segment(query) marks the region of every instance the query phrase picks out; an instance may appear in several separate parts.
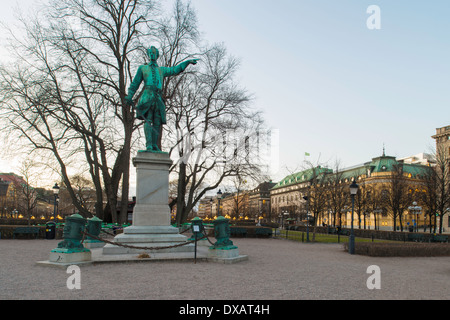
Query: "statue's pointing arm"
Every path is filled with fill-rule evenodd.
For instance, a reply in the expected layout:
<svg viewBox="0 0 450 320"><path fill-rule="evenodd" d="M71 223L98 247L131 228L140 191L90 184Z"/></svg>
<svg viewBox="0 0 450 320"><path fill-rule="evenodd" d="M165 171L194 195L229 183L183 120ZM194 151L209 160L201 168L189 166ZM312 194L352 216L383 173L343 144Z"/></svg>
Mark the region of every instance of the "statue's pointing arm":
<svg viewBox="0 0 450 320"><path fill-rule="evenodd" d="M162 68L164 71L164 77L169 76L173 76L177 75L181 73L186 69L189 64L196 64L198 60L199 59L191 59L193 60L188 60L181 63L173 67L170 67Z"/></svg>
<svg viewBox="0 0 450 320"><path fill-rule="evenodd" d="M132 103L133 98L140 85L143 80L143 75L142 71L140 66L128 90L128 94L125 98L126 102L131 105Z"/></svg>

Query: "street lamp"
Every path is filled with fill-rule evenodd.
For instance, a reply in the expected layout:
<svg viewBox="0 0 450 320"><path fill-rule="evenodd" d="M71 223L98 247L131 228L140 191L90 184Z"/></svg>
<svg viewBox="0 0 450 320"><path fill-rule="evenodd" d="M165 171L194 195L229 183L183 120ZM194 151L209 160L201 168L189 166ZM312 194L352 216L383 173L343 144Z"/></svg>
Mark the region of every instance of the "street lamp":
<svg viewBox="0 0 450 320"><path fill-rule="evenodd" d="M57 205L58 193L59 195L60 188L56 182L54 188L53 186L54 200L54 221L56 225L56 217Z"/></svg>
<svg viewBox="0 0 450 320"><path fill-rule="evenodd" d="M222 215L221 214L220 209L220 201L222 197L222 191L219 189L218 193L217 191L218 206L218 216Z"/></svg>
<svg viewBox="0 0 450 320"><path fill-rule="evenodd" d="M410 212L416 215L415 222L416 228L416 232L418 232L418 219L419 213L420 215L422 211L422 207L421 206L417 206L417 202L414 201L413 204L413 206L409 206L408 208Z"/></svg>
<svg viewBox="0 0 450 320"><path fill-rule="evenodd" d="M309 205L308 196L303 196L303 198L306 202L306 226L307 236L306 241L309 242Z"/></svg>
<svg viewBox="0 0 450 320"><path fill-rule="evenodd" d="M350 186L350 193L352 202L352 206L351 225L351 231L349 239L349 252L350 254L354 254L355 252L355 241L353 223L354 209L355 195L357 194L359 187L355 180L353 180L353 182Z"/></svg>
<svg viewBox="0 0 450 320"><path fill-rule="evenodd" d="M287 220L289 217L289 213L288 211L284 211L283 214L283 225L285 230L288 230L287 225L288 224ZM286 236L287 238L287 235Z"/></svg>
<svg viewBox="0 0 450 320"><path fill-rule="evenodd" d="M212 219L213 218L213 214L212 210L213 206L213 199L211 196L210 203L210 218Z"/></svg>

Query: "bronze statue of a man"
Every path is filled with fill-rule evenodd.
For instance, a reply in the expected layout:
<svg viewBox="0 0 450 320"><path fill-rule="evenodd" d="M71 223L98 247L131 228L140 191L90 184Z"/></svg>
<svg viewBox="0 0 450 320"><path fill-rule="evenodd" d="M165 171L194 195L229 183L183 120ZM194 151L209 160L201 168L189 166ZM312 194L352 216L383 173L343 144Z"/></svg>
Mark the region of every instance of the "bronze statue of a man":
<svg viewBox="0 0 450 320"><path fill-rule="evenodd" d="M144 131L146 139L146 151L153 152L162 152L158 147L158 141L160 133L161 125L166 124L166 115L165 104L162 95L163 78L178 75L186 69L189 64L196 64L198 59L187 60L173 67L159 67L157 63L159 52L153 45L147 52L150 59L150 63L140 66L129 88L128 93L125 99L129 105L133 105L133 98L141 83L144 82L143 92L135 108L137 118L145 121L144 126Z"/></svg>

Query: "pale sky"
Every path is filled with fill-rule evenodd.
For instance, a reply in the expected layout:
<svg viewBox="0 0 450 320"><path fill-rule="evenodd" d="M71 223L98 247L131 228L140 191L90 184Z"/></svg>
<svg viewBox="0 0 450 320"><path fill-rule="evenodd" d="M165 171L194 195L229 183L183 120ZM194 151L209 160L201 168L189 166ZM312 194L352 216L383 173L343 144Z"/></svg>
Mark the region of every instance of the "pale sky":
<svg viewBox="0 0 450 320"><path fill-rule="evenodd" d="M192 4L197 11L200 28L208 42L223 42L231 54L241 59L241 70L238 77L239 83L255 96L254 107L263 110L269 127L279 131L279 153L280 169L273 177L274 182L301 166L306 151L311 154L309 160L333 163L337 158L344 167L360 164L381 155L384 143L387 154L399 158L430 151L434 144L433 136L436 128L450 125L450 18L450 0L277 0L192 0ZM381 11L381 29L369 30L365 22L372 15L365 11L371 5L377 5ZM11 20L11 3L2 5L0 20ZM26 8L36 0L19 0L19 6Z"/></svg>
<svg viewBox="0 0 450 320"><path fill-rule="evenodd" d="M383 143L387 154L400 158L428 151L434 144L433 136L436 128L450 125L450 36L449 1L398 0L394 1L365 0L280 0L275 2L266 0L193 0L202 29L210 41L224 42L231 53L242 59L242 84L257 97L255 105L264 110L268 124L280 131L280 165L295 168L304 158L305 151L311 154L310 160L331 161L339 159L345 167L360 164L382 154ZM381 30L368 30L366 23L370 15L366 11L370 5L378 5L381 11Z"/></svg>

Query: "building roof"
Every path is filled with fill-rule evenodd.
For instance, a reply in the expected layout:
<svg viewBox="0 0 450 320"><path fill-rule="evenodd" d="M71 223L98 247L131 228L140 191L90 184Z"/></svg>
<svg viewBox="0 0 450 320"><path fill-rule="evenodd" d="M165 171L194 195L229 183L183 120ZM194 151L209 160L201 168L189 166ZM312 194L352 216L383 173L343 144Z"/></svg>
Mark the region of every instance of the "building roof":
<svg viewBox="0 0 450 320"><path fill-rule="evenodd" d="M359 176L377 173L390 172L394 171L396 165L401 165L404 173L410 174L412 178L417 178L425 175L428 170L430 170L430 166L417 163L405 163L402 161L398 161L395 157L382 155L382 156L373 158L372 161L353 167L349 169L344 169L343 172L342 178L347 179L350 181L354 178L356 180Z"/></svg>
<svg viewBox="0 0 450 320"><path fill-rule="evenodd" d="M11 182L15 184L23 185L25 184L26 186L26 181L24 180L22 176L19 176L13 173L0 173L0 178L2 181L6 181Z"/></svg>
<svg viewBox="0 0 450 320"><path fill-rule="evenodd" d="M403 172L411 175L412 178L419 178L425 175L427 171L432 168L428 165L413 163L404 163L395 159L397 158L390 156L383 155L382 156L373 158L372 161L366 162L366 163L343 169L339 171L340 179L350 182L354 179L358 181L358 177L370 174L384 172L392 172L397 164L401 164L403 168ZM273 190L295 184L309 181L315 176L325 174L332 178L333 170L331 169L318 166L318 167L298 172L287 176L275 185L271 190Z"/></svg>
<svg viewBox="0 0 450 320"><path fill-rule="evenodd" d="M269 182L264 182L259 184L253 191L258 192L258 191L261 192L267 191L269 190L277 184L271 181L267 181Z"/></svg>
<svg viewBox="0 0 450 320"><path fill-rule="evenodd" d="M10 184L12 183L15 187L20 186L26 186L27 184L25 180L24 180L22 176L19 176L13 173L0 173L0 196L5 196L6 194Z"/></svg>
<svg viewBox="0 0 450 320"><path fill-rule="evenodd" d="M275 185L271 190L281 188L286 186L309 181L315 177L325 174L328 174L333 172L333 170L331 169L318 166L318 167L305 170L292 174L287 176Z"/></svg>

